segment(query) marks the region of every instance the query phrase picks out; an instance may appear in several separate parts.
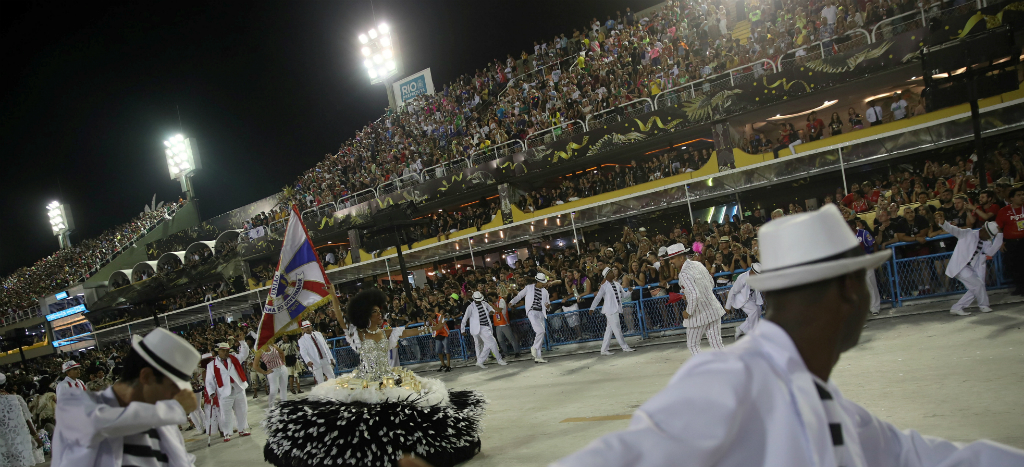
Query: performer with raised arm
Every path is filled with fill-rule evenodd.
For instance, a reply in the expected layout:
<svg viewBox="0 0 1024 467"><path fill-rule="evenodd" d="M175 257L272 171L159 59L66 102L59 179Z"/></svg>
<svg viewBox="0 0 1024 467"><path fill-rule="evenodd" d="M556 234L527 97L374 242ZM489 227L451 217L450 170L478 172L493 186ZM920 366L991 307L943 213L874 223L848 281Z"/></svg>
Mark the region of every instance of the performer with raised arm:
<svg viewBox="0 0 1024 467"><path fill-rule="evenodd" d="M483 413L484 398L472 391L448 390L442 381L417 375L402 368L393 368L388 363L387 351L396 344L383 333L383 312L387 306L387 295L375 288L360 292L349 303L347 321L356 327L361 341L359 366L354 372L313 388L309 399L280 402L271 410L266 421L268 439L264 450L265 460L279 467L297 467L325 465L329 459L335 465L392 466L404 452L416 453L437 467L452 466L472 458L480 449L480 419ZM419 335L419 331L396 328L393 335L404 337ZM323 433L317 436L308 436L312 432Z"/></svg>
<svg viewBox="0 0 1024 467"><path fill-rule="evenodd" d="M209 393L218 395L220 410L220 424L224 442L230 441L233 432L237 430L240 436L250 436L249 427L247 420L247 411L248 407L245 391L248 386L247 378L241 362L246 360L250 351L244 339L244 335L240 333L237 337L239 344L239 349L238 353L232 353L228 343L222 342L217 345L217 356L208 364L206 374L206 386Z"/></svg>
<svg viewBox="0 0 1024 467"><path fill-rule="evenodd" d="M948 277L957 279L964 284L968 291L951 307L950 314L961 316L971 315L963 309L976 300L980 311L984 313L991 312L985 283L986 277L987 262L1002 246L1003 236L995 222L985 222L979 230L965 229L953 226L947 221L940 227L958 239L956 246L944 272Z"/></svg>
<svg viewBox="0 0 1024 467"><path fill-rule="evenodd" d="M550 305L549 293L544 286L548 281L547 277L544 273L540 272L535 275L535 281L522 289L511 301L508 306L512 307L525 297L525 305L527 312L527 316L535 333L535 339L531 350L535 363L548 363L542 357L542 348L546 331L545 323L547 314L547 310Z"/></svg>
<svg viewBox="0 0 1024 467"><path fill-rule="evenodd" d="M486 369L485 362L489 352L493 354L498 364L503 366L507 364L502 357L492 331L490 317L495 311L484 299L484 295L479 291L475 291L472 296L473 301L467 308L461 326L461 332L465 334L467 322L470 326L470 331L472 335L481 339L482 344L478 350L476 366Z"/></svg>
<svg viewBox="0 0 1024 467"><path fill-rule="evenodd" d="M593 300L590 309L590 314L594 313L600 302L604 304L602 311L606 318L606 328L601 349L601 355L613 355L609 349L611 336L614 335L623 352L631 352L635 350L628 346L623 338L619 316L623 309L623 297L627 296L627 292L616 280L619 274L618 268L612 267L606 267L603 271L604 280Z"/></svg>

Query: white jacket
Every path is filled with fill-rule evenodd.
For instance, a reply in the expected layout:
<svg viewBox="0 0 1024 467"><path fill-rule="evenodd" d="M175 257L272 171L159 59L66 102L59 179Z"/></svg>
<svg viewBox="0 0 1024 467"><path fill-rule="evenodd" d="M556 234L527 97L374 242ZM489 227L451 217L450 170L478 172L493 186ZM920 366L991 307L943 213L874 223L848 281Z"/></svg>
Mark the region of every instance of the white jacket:
<svg viewBox="0 0 1024 467"><path fill-rule="evenodd" d="M536 288L536 284L530 284L525 287L513 298L509 304L509 308L513 306L521 300L525 298L525 308L529 314L533 308L534 292ZM542 313L545 317L547 314L547 310L550 305L550 300L548 292L545 287L541 289L542 295L540 307Z"/></svg>
<svg viewBox="0 0 1024 467"><path fill-rule="evenodd" d="M464 332L468 321L470 328L470 332L474 335L479 335L482 327L492 328L492 323L490 317L495 311L487 302L483 301L481 302L472 302L467 308L462 321L460 332ZM487 323L481 323L477 305L483 308L487 314Z"/></svg>
<svg viewBox="0 0 1024 467"><path fill-rule="evenodd" d="M585 448L553 464L559 467L578 467L747 466L836 467L835 452L823 403L810 373L789 335L773 322L764 320L744 339L717 352L705 352L690 358L662 391L643 404L633 415L627 430L609 434L592 442ZM885 466L931 467L1024 465L1024 451L988 441L980 441L964 445L922 435L912 430L901 431L876 417L859 405L844 399L836 386L830 382L824 384L842 413L840 423L845 446L849 449L846 467Z"/></svg>
<svg viewBox="0 0 1024 467"><path fill-rule="evenodd" d="M747 283L747 279L751 273L749 269L738 276L730 290L726 302L726 307L735 310L742 309L749 304L759 307L763 305L763 299L761 293L750 288Z"/></svg>
<svg viewBox="0 0 1024 467"><path fill-rule="evenodd" d="M218 356L208 363L206 372L205 385L209 394L216 394L222 399L231 395L232 388L231 381L233 378L243 391L242 397L245 397L244 390L248 387L248 383L241 380L243 375L239 375L234 366L228 358L227 364ZM237 358L244 371L244 366L249 353L247 342L241 342L239 352L230 354ZM223 386L219 387L217 385L215 367L220 369Z"/></svg>
<svg viewBox="0 0 1024 467"><path fill-rule="evenodd" d="M992 256L999 250L1003 240L1003 234L999 233L993 238L982 242L982 252L975 255L980 237L980 230L964 229L953 226L947 221L941 227L946 231L959 239L945 271L946 276L953 278L965 267L969 265L976 269L985 265L986 256Z"/></svg>
<svg viewBox="0 0 1024 467"><path fill-rule="evenodd" d="M685 295L687 306L686 312L691 316L684 319L684 326L690 328L711 323L721 318L725 312L713 291L714 285L713 278L704 266L694 261L686 260L680 269L678 277L678 282Z"/></svg>
<svg viewBox="0 0 1024 467"><path fill-rule="evenodd" d="M618 283L613 281L605 281L600 287L593 300L590 309L592 311L596 309L599 303L604 303L602 313L606 315L610 315L622 312L621 302L615 300L615 295L613 288L619 290L619 297L622 302L629 301L630 296L626 290Z"/></svg>
<svg viewBox="0 0 1024 467"><path fill-rule="evenodd" d="M120 407L112 387L100 392L78 391L67 391L57 403L56 418L57 422L52 441L52 467L118 467L122 465L123 437L143 432L155 428L160 435L161 451L168 456L168 461L171 467L184 467L193 466L195 457L188 453L178 426L188 423L187 415L178 401L166 400L152 404L133 402L126 407Z"/></svg>
<svg viewBox="0 0 1024 467"><path fill-rule="evenodd" d="M74 379L69 376L67 376L57 384L55 390L55 394L58 399L66 392L69 390L87 390L85 383L79 379Z"/></svg>
<svg viewBox="0 0 1024 467"><path fill-rule="evenodd" d="M305 363L312 363L319 368L321 360L320 355L316 347L319 346L324 358L328 358L331 362L335 361L331 350L322 334L318 331L313 331L309 334L303 333L298 342L301 357Z"/></svg>

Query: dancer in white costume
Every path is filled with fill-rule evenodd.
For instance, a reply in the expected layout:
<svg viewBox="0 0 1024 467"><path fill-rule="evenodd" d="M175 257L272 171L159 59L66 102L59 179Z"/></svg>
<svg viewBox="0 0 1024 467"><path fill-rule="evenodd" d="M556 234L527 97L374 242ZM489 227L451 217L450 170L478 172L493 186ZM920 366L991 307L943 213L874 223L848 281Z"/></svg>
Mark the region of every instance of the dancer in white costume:
<svg viewBox="0 0 1024 467"><path fill-rule="evenodd" d="M619 316L623 311L623 297L627 296L627 292L617 281L619 274L618 268L610 268L606 267L603 272L604 280L593 300L590 309L590 313L594 313L598 305L603 302L602 312L606 318L606 327L601 349L601 355L613 355L609 348L611 338L613 334L623 352L631 352L635 350L628 346L623 338Z"/></svg>
<svg viewBox="0 0 1024 467"><path fill-rule="evenodd" d="M761 316L762 308L764 302L761 293L750 288L747 279L753 274L759 274L761 267L760 263L753 263L749 269L738 276L729 292L726 302L726 311L729 312L733 309L742 309L747 316L746 321L736 328L735 335L736 341L744 334L749 334L756 326Z"/></svg>
<svg viewBox="0 0 1024 467"><path fill-rule="evenodd" d="M486 368L484 364L490 351L499 365L507 365L500 353L497 342L493 335L490 317L495 311L484 299L484 295L477 290L472 296L474 302L467 307L461 326L460 331L465 334L467 322L470 327L470 332L473 336L481 341L477 349L477 367Z"/></svg>
<svg viewBox="0 0 1024 467"><path fill-rule="evenodd" d="M541 353L546 332L546 322L547 310L550 305L549 292L543 287L548 281L547 276L539 271L535 278L535 282L524 287L511 301L508 306L512 307L525 297L525 305L527 312L527 316L535 333L535 339L531 350L535 363L548 363L542 357Z"/></svg>
<svg viewBox="0 0 1024 467"><path fill-rule="evenodd" d="M961 299L951 307L950 314L964 316L971 315L963 309L976 300L980 311L984 313L991 312L985 284L987 259L999 251L1003 240L1003 236L995 222L986 222L980 230L963 229L953 226L948 221L940 227L959 239L945 271L948 277L959 279L968 290Z"/></svg>

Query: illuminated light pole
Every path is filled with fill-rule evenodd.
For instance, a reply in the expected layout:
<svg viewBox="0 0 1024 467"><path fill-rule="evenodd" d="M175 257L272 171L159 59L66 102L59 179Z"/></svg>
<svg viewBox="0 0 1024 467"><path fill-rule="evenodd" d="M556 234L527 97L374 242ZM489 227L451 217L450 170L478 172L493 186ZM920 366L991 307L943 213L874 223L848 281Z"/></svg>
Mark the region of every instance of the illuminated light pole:
<svg viewBox="0 0 1024 467"><path fill-rule="evenodd" d="M53 235L58 237L60 248L65 249L71 246L69 234L74 230L74 221L69 208L56 200L46 206L47 212Z"/></svg>
<svg viewBox="0 0 1024 467"><path fill-rule="evenodd" d="M201 160L196 139L192 138L186 138L179 134L164 142L166 159L168 167L170 178L180 180L182 192L186 193L187 199L192 200L195 194L192 182L192 177L196 171L202 168Z"/></svg>
<svg viewBox="0 0 1024 467"><path fill-rule="evenodd" d="M392 85L394 78L400 74L401 64L396 37L392 36L392 31L386 23L382 23L376 28L372 28L358 36L363 63L371 83L375 84L384 83L386 90L390 107L395 109L396 103Z"/></svg>

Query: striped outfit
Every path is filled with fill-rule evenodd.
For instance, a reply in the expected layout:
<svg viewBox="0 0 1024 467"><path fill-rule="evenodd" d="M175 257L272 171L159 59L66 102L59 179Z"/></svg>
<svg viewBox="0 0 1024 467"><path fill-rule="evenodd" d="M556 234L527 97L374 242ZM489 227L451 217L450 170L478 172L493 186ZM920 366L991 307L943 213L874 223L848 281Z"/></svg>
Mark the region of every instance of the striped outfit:
<svg viewBox="0 0 1024 467"><path fill-rule="evenodd" d="M122 464L123 467L156 467L169 465L169 460L167 455L160 450L160 436L156 429L150 429L146 431L124 437Z"/></svg>
<svg viewBox="0 0 1024 467"><path fill-rule="evenodd" d="M598 304L603 302L602 312L606 318L606 327L601 349L602 354L609 352L610 341L613 334L623 352L633 350L628 346L623 338L619 316L623 311L622 298L625 293L625 291L619 283L612 281L605 281L600 287L591 304L590 310L593 311L597 308Z"/></svg>
<svg viewBox="0 0 1024 467"><path fill-rule="evenodd" d="M268 372L266 376L269 384L268 399L268 408L273 408L275 404L275 395L278 403L287 400L288 377L289 375L288 370L278 352L271 348L262 353L260 359L265 365Z"/></svg>
<svg viewBox="0 0 1024 467"><path fill-rule="evenodd" d="M546 317L547 307L551 301L547 290L539 287L535 284L529 284L520 291L510 302L509 307L513 306L521 300L526 298L527 316L535 333L534 345L531 348L535 359L540 359L544 338L546 331Z"/></svg>
<svg viewBox="0 0 1024 467"><path fill-rule="evenodd" d="M687 329L687 345L693 355L700 353L700 337L706 334L711 347L717 350L724 349L721 336L721 317L726 313L713 291L714 281L705 267L697 262L686 260L680 270L678 277L678 282L686 297L688 318L684 318L684 325Z"/></svg>
<svg viewBox="0 0 1024 467"><path fill-rule="evenodd" d="M819 378L812 376L816 389L822 402L829 429L830 437L834 449L835 459L837 467L846 467L851 465L848 446L845 446L842 426L843 412L841 408L824 383Z"/></svg>

